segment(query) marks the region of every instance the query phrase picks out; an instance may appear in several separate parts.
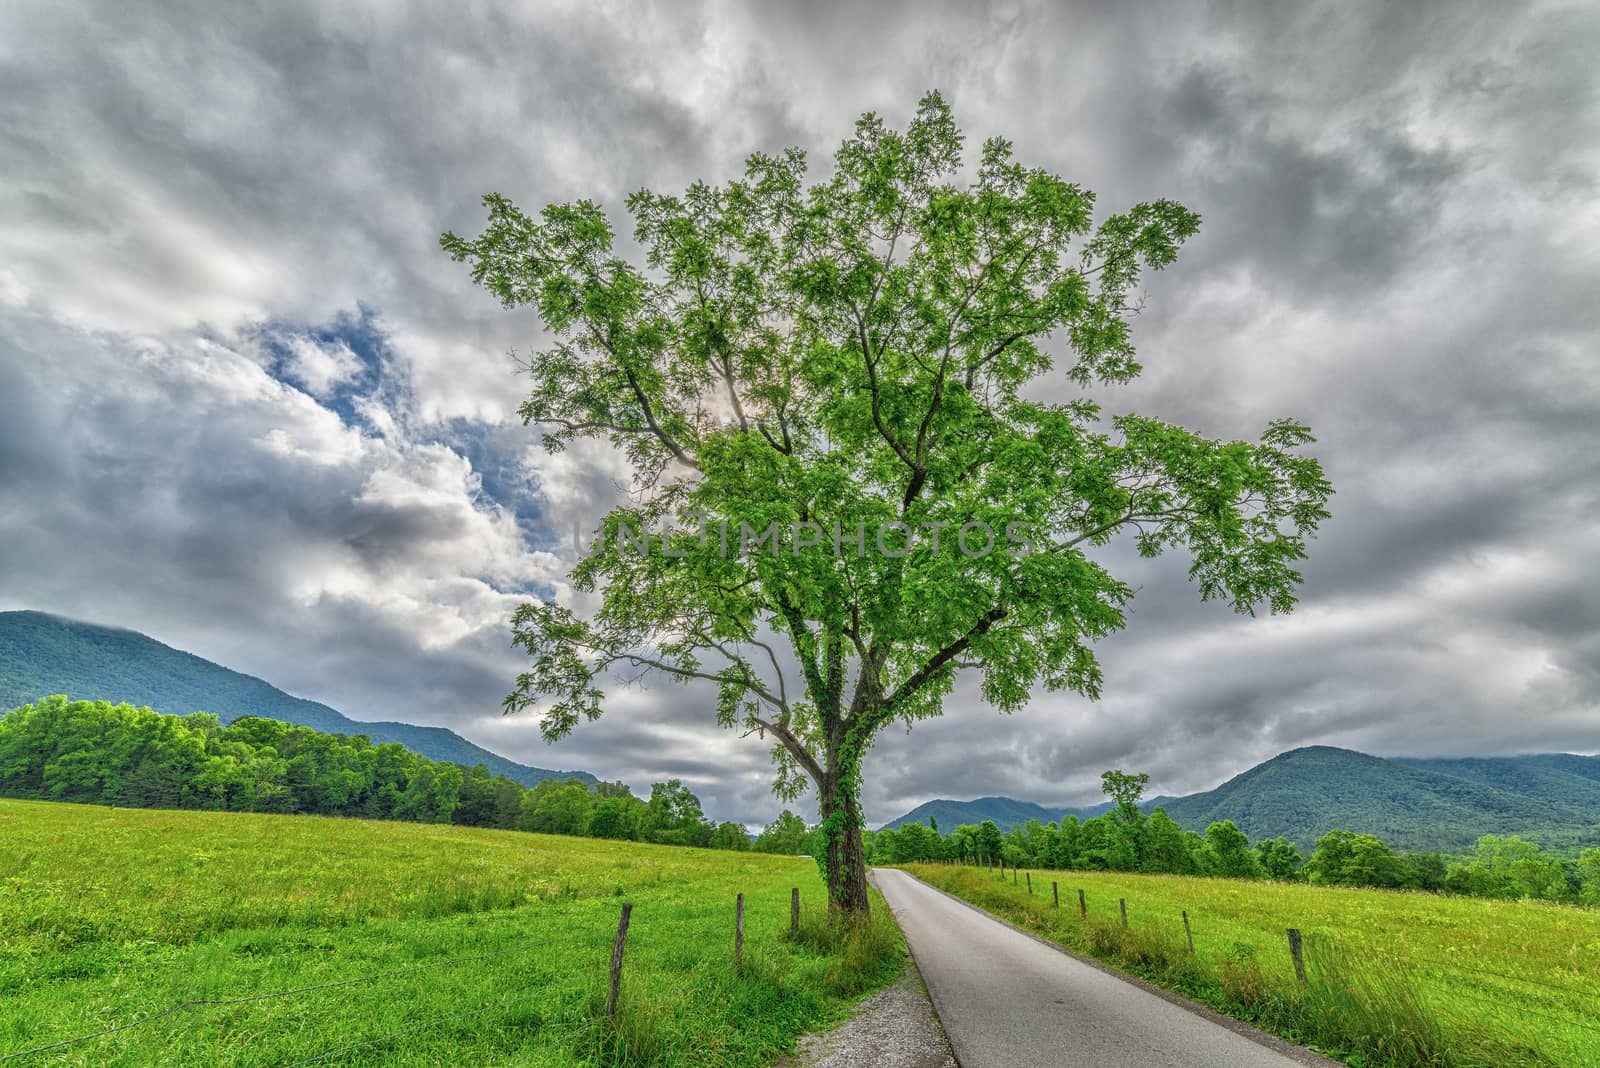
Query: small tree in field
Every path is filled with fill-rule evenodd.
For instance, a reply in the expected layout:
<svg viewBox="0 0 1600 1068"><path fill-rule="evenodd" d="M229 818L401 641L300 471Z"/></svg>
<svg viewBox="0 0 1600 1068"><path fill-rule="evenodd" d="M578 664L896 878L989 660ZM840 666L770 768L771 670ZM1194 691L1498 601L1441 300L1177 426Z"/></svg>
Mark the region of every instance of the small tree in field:
<svg viewBox="0 0 1600 1068"><path fill-rule="evenodd" d="M1102 790L1116 805L1115 811L1124 822L1130 825L1139 825L1142 815L1138 806L1149 781L1149 775L1145 773L1130 774L1117 770L1109 770L1102 773Z"/></svg>
<svg viewBox="0 0 1600 1068"><path fill-rule="evenodd" d="M837 152L833 174L809 186L802 152L750 156L743 179L666 196L643 190L627 199L643 264L619 257L608 217L591 201L551 206L531 217L500 195L487 196L488 228L474 240L446 233L441 244L506 305L533 305L554 339L527 362L534 386L520 413L554 450L578 438L603 438L624 451L636 470L635 498L609 515L572 577L592 608L535 602L514 615L514 636L533 662L505 703L509 712L543 703L541 730L552 741L602 713L603 679L617 668L715 684L717 721L771 741L781 798L817 787L831 901L848 914L867 911L860 805L862 759L885 726L938 715L960 671L975 673L983 698L1004 712L1023 706L1035 686L1097 696L1102 682L1092 643L1122 627L1131 590L1090 554L1123 534L1146 556L1184 549L1203 598L1222 597L1240 611L1291 608L1305 541L1324 517L1329 487L1316 460L1298 453L1311 434L1292 420L1270 423L1259 443L1214 441L1148 416L1105 417L1085 392L1138 374L1128 323L1140 270L1168 265L1199 219L1177 203L1155 200L1092 224L1093 194L1049 173L1017 164L1006 140L989 139L965 181L961 137L942 98L930 93L902 133L867 114ZM1051 378L1078 395L1053 403L1032 386Z"/></svg>

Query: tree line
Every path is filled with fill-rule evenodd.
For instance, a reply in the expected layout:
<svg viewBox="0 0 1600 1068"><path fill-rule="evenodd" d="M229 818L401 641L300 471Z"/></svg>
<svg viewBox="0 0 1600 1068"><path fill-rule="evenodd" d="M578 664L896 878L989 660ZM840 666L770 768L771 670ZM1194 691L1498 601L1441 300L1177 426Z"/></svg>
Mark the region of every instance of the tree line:
<svg viewBox="0 0 1600 1068"><path fill-rule="evenodd" d="M577 779L546 779L530 789L484 768L430 760L395 743L375 744L365 736L334 735L266 718L242 717L225 727L214 714L169 715L129 705L52 696L0 716L0 796L117 806L323 815L448 824L706 847L797 854L810 853L811 832L800 818L787 810L754 839L738 823L713 824L705 818L699 799L677 779L653 784L649 798L636 797L625 783L604 781L592 787Z"/></svg>
<svg viewBox="0 0 1600 1068"><path fill-rule="evenodd" d="M872 863L885 864L940 861L1036 868L1176 874L1307 882L1324 885L1416 890L1472 896L1600 904L1600 847L1587 849L1574 858L1553 856L1516 835L1484 835L1467 857L1452 857L1439 853L1397 853L1375 835L1333 830L1318 839L1308 859L1292 841L1278 836L1253 843L1231 820L1213 822L1203 834L1181 828L1160 806L1144 813L1138 805L1149 776L1107 771L1102 784L1114 807L1086 821L1070 815L1056 824L1031 820L1004 833L992 819L941 834L935 820L867 833L866 847Z"/></svg>
<svg viewBox="0 0 1600 1068"><path fill-rule="evenodd" d="M738 822L710 823L697 797L677 779L652 784L649 798L636 797L625 783L551 778L529 789L483 767L433 761L395 743L375 744L364 736L334 735L265 718L241 717L225 727L214 714L168 715L129 705L53 696L0 716L0 796L131 807L311 814L434 823L796 855L816 854L817 830L788 809L752 838ZM934 823L863 833L868 862L886 864L944 860L1038 868L1184 874L1600 904L1600 848L1589 848L1574 858L1554 856L1515 835L1485 835L1468 857L1396 852L1376 836L1336 830L1319 838L1309 858L1282 836L1254 842L1230 821L1213 822L1203 834L1184 829L1159 806L1146 814L1138 805L1149 776L1108 771L1102 784L1114 807L1097 817L1048 823L1033 820L1003 833L990 819L942 834Z"/></svg>

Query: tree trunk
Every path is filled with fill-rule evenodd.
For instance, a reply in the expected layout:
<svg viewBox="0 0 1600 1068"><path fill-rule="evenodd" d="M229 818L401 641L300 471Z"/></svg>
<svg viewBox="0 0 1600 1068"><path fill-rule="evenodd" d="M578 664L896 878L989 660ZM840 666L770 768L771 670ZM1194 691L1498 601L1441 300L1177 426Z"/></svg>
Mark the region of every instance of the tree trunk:
<svg viewBox="0 0 1600 1068"><path fill-rule="evenodd" d="M870 912L861 828L863 822L856 787L846 784L839 775L829 775L821 790L820 809L824 830L829 835L827 847L827 877L830 899L830 912L849 918L865 918Z"/></svg>

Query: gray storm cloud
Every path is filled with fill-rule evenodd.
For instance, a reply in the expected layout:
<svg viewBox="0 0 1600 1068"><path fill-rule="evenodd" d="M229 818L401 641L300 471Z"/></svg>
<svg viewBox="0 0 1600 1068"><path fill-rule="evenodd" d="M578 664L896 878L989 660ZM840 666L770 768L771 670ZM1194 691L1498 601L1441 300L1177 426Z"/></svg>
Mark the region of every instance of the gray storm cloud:
<svg viewBox="0 0 1600 1068"><path fill-rule="evenodd" d="M12 3L0 22L0 602L135 628L361 717L445 724L512 757L634 782L683 777L720 817L762 822L774 813L764 747L713 726L710 693L683 686L617 687L611 713L551 751L530 722L496 714L520 662L508 646L506 616L526 596L564 588L573 528L586 529L620 492L627 470L601 449L546 456L512 414L524 387L508 354L540 343L535 319L503 310L436 249L440 230L474 231L481 193L500 191L527 207L589 195L617 212L627 191L732 177L747 151L801 145L820 167L862 110L901 122L926 88L943 88L970 138L1008 135L1022 156L1095 190L1104 211L1157 195L1181 199L1206 220L1176 266L1152 278L1136 334L1146 377L1100 399L1225 436L1255 435L1269 417L1309 421L1337 494L1295 615L1251 620L1199 602L1178 561L1109 556L1139 590L1128 630L1103 643L1105 698L1045 695L1002 723L962 685L941 720L887 733L868 762L868 817L883 820L928 797L1002 793L1062 804L1095 799L1103 767L1148 769L1158 792L1201 790L1286 747L1328 742L1391 755L1600 749L1600 309L1598 11L1585 4L1051 5L681 5L628 16L589 5L476 11L137 3ZM328 328L363 307L384 336L381 361Z"/></svg>

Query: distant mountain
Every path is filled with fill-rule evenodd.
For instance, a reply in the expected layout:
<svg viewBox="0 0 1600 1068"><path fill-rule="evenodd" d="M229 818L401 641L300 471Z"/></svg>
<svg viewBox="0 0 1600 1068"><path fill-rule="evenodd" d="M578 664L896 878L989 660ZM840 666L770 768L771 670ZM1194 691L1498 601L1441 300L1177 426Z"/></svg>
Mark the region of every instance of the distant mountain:
<svg viewBox="0 0 1600 1068"><path fill-rule="evenodd" d="M1289 751L1245 772L1212 791L1167 801L1165 810L1185 827L1202 828L1216 819L1231 819L1252 838L1282 835L1307 846L1327 830L1337 828L1374 834L1400 850L1463 849L1485 833L1515 833L1546 840L1600 824L1600 758L1569 756L1389 760L1338 748L1315 746ZM1563 768L1587 769L1586 776Z"/></svg>
<svg viewBox="0 0 1600 1068"><path fill-rule="evenodd" d="M1430 758L1384 759L1341 748L1314 746L1288 751L1246 771L1213 790L1177 798L1158 798L1144 804L1146 809L1160 805L1185 828L1202 832L1209 823L1228 818L1255 840L1282 835L1306 847L1332 828L1374 834L1399 850L1466 850L1481 834L1515 834L1556 847L1594 838L1600 830L1600 758L1566 754L1468 759ZM1057 820L1068 814L1096 814L1108 808L1052 810L1006 798L986 798L971 802L933 801L884 826L926 821L925 809L935 814L943 831L988 817L1004 828L1033 818Z"/></svg>
<svg viewBox="0 0 1600 1068"><path fill-rule="evenodd" d="M0 713L51 694L141 705L170 714L210 711L228 723L241 716L252 715L285 721L327 733L368 736L375 743L397 743L428 758L471 766L480 764L527 787L551 777L575 777L592 784L596 778L586 772L556 771L523 765L480 747L447 729L386 721L371 722L352 720L329 706L288 695L263 681L168 646L138 632L73 621L35 611L0 612Z"/></svg>
<svg viewBox="0 0 1600 1068"><path fill-rule="evenodd" d="M1047 809L1037 804L1003 797L986 797L967 801L938 799L924 803L885 825L882 829L894 829L909 823L928 824L932 817L942 831L947 832L958 826L981 823L985 820L992 820L1003 828L1019 825L1033 818L1042 822L1060 820L1061 811Z"/></svg>
<svg viewBox="0 0 1600 1068"><path fill-rule="evenodd" d="M937 799L924 803L878 829L894 829L909 823L928 823L930 817L935 818L942 833L959 826L992 820L1003 830L1025 823L1031 819L1052 823L1073 814L1084 820L1100 814L1113 807L1110 802L1080 808L1048 809L1034 803L1003 797L986 797L967 801Z"/></svg>

